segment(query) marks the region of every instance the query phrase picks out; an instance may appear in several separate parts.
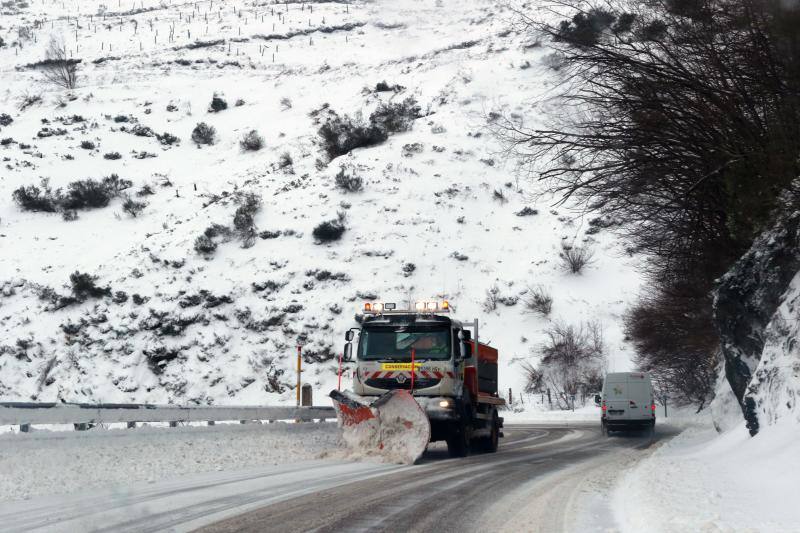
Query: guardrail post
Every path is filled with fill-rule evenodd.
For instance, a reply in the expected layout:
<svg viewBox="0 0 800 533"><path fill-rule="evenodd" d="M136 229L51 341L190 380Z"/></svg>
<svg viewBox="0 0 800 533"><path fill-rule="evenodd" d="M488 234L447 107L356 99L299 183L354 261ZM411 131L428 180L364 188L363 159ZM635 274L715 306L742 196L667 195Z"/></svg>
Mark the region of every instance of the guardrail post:
<svg viewBox="0 0 800 533"><path fill-rule="evenodd" d="M213 421L208 421L207 424L209 426L213 426L215 425L215 421L211 420Z"/></svg>
<svg viewBox="0 0 800 533"><path fill-rule="evenodd" d="M303 384L301 391L301 406L313 406L312 395L313 393L311 384Z"/></svg>
<svg viewBox="0 0 800 533"><path fill-rule="evenodd" d="M88 429L86 423L74 423L73 425L75 430L78 431L85 431Z"/></svg>
<svg viewBox="0 0 800 533"><path fill-rule="evenodd" d="M134 429L137 427L137 423L135 422L127 422L127 428L130 429Z"/></svg>
<svg viewBox="0 0 800 533"><path fill-rule="evenodd" d="M20 424L20 432L22 432L26 433L30 431L30 425L28 424Z"/></svg>
<svg viewBox="0 0 800 533"><path fill-rule="evenodd" d="M177 427L177 421L170 421L168 426L172 428Z"/></svg>

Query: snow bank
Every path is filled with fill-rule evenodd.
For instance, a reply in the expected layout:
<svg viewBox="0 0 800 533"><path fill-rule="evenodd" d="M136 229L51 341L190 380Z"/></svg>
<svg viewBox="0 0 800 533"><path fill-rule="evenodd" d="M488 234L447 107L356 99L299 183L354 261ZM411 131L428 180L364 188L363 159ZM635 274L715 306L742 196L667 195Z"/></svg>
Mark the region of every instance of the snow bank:
<svg viewBox="0 0 800 533"><path fill-rule="evenodd" d="M719 436L710 425L695 425L669 441L620 480L613 494L613 507L616 519L622 532L734 531L795 532L800 530L800 508L794 504L800 495L797 481L800 477L800 456L797 452L797 443L800 436L800 426L788 422L763 429L754 439L742 425Z"/></svg>
<svg viewBox="0 0 800 533"><path fill-rule="evenodd" d="M28 434L0 435L0 501L23 499L46 494L59 494L103 486L127 485L139 481L153 482L182 474L241 469L251 467L282 464L317 458L326 450L337 447L340 434L333 423L276 424L220 425L208 427L153 428L110 430L93 430L85 432L35 432Z"/></svg>

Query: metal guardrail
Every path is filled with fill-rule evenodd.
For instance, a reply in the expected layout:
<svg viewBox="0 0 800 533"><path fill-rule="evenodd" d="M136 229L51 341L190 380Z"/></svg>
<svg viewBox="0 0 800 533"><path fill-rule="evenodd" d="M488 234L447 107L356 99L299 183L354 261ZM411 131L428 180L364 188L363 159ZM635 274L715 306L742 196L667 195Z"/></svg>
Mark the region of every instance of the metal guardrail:
<svg viewBox="0 0 800 533"><path fill-rule="evenodd" d="M167 422L174 426L181 422L206 422L210 425L217 421L269 421L290 420L307 421L331 419L336 417L333 407L313 406L297 407L285 406L191 406L136 404L37 403L19 402L0 402L0 425L20 426L21 431L27 431L32 424L73 424L76 429L86 429L89 424L128 423L128 427L135 427L136 423L151 422Z"/></svg>

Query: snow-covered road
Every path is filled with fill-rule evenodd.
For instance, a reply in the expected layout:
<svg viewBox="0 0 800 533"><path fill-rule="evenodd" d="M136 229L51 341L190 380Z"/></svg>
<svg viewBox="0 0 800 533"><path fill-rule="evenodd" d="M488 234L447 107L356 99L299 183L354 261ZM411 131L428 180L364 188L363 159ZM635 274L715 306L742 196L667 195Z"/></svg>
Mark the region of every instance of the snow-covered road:
<svg viewBox="0 0 800 533"><path fill-rule="evenodd" d="M499 453L448 460L445 447L433 444L417 466L405 466L326 459L246 468L227 468L220 471L176 476L166 479L117 484L101 488L0 503L0 521L5 531L189 531L203 526L215 531L397 530L401 523L403 530L478 530L507 531L598 530L613 519L610 509L595 506L591 491L606 483L606 489L620 474L619 466L628 465L648 455L653 443L637 435L602 438L595 424L571 426L509 425Z"/></svg>
<svg viewBox="0 0 800 533"><path fill-rule="evenodd" d="M261 531L431 531L444 532L485 531L532 532L577 531L603 531L614 523L611 508L598 505L597 495L605 493L626 467L647 456L657 443L642 435L601 436L596 423L574 427L540 426L511 426L506 429L507 437L497 454L472 456L465 459L447 459L445 450L432 447L420 464L385 475L287 499L203 528L206 532ZM665 428L660 437L666 439L673 433Z"/></svg>
<svg viewBox="0 0 800 533"><path fill-rule="evenodd" d="M137 531L185 531L282 500L332 488L346 483L397 470L400 466L336 461L307 461L289 465L254 468L232 472L220 472L186 476L173 480L154 483L136 483L124 489L99 491L83 494L44 497L24 502L9 502L0 504L0 521L5 532L38 531Z"/></svg>

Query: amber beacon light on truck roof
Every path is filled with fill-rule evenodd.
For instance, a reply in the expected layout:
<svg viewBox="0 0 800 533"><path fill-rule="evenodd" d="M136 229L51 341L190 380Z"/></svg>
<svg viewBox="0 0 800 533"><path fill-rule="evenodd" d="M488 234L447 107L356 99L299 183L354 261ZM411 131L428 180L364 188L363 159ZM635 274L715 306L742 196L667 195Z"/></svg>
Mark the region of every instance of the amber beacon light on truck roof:
<svg viewBox="0 0 800 533"><path fill-rule="evenodd" d="M417 313L423 314L438 313L446 313L450 312L451 306L449 301L424 300L415 302L414 309L398 309L396 303L390 302L366 302L363 306L363 313L368 314L383 314L396 313L400 314Z"/></svg>

